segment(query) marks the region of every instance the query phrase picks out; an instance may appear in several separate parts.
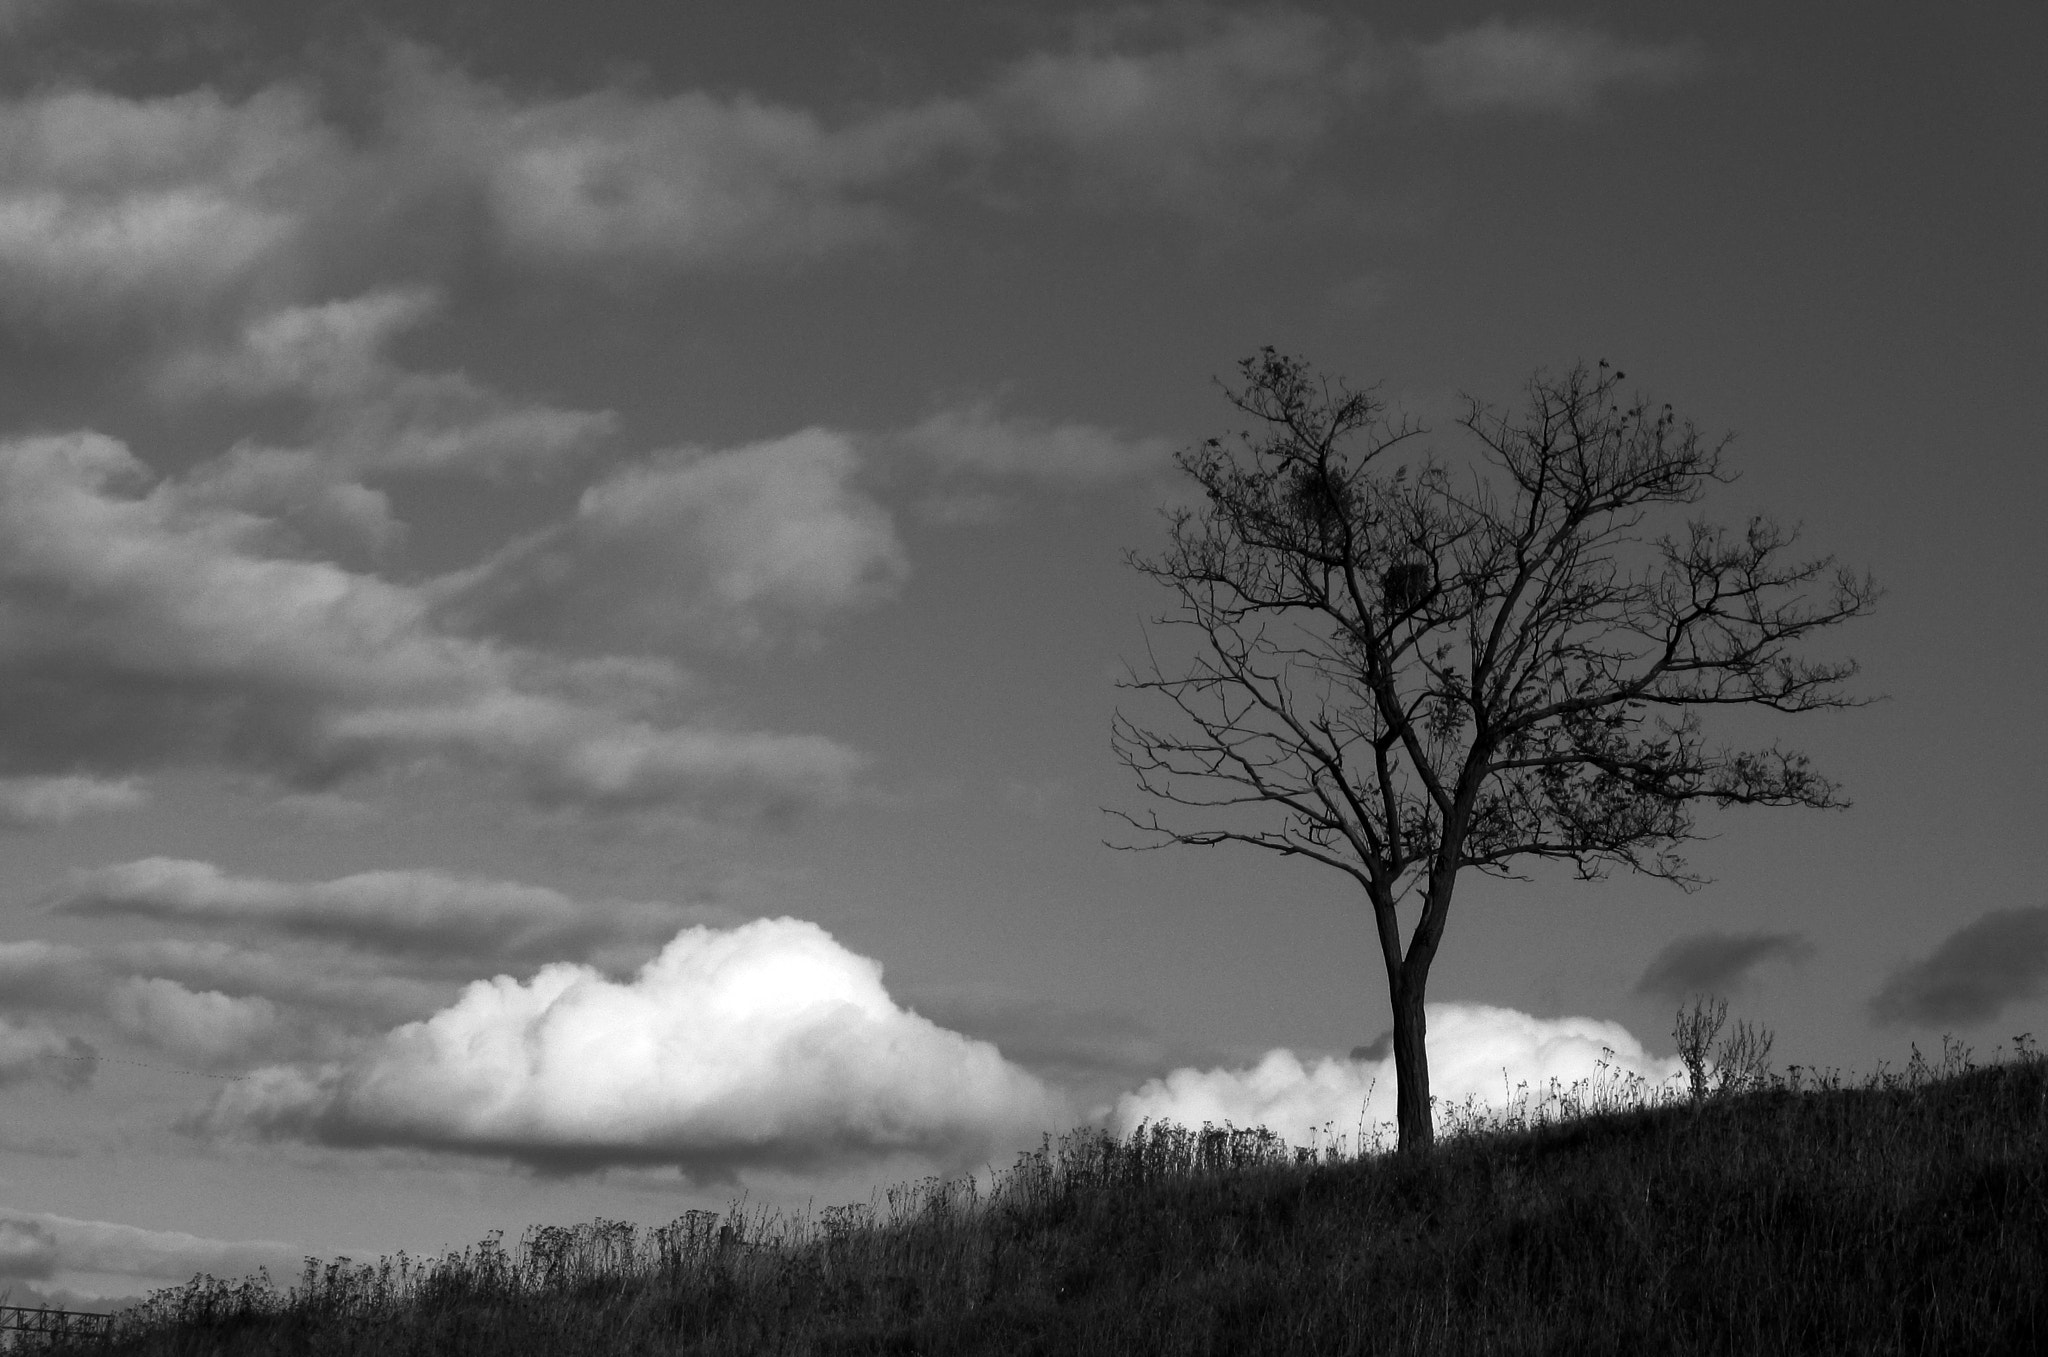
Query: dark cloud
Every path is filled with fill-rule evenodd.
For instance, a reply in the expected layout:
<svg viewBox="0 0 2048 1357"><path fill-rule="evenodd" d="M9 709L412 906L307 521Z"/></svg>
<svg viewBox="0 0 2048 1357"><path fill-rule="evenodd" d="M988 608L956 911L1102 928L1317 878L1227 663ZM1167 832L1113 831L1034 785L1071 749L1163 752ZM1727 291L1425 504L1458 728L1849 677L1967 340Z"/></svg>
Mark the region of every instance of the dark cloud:
<svg viewBox="0 0 2048 1357"><path fill-rule="evenodd" d="M1948 936L1927 958L1898 967L1871 1001L1872 1015L1883 1024L1935 1025L1944 1023L1971 1024L1992 1020L2009 1004L2041 995L2048 986L2048 907L1991 911Z"/></svg>
<svg viewBox="0 0 2048 1357"><path fill-rule="evenodd" d="M1392 1055L1393 1033L1390 1029L1383 1032L1371 1042L1353 1047L1349 1053L1349 1060L1360 1062L1377 1062L1387 1060Z"/></svg>
<svg viewBox="0 0 2048 1357"><path fill-rule="evenodd" d="M1758 933L1736 934L1707 932L1673 942L1654 957L1635 986L1635 992L1678 1001L1696 993L1730 992L1749 982L1755 969L1770 960L1799 961L1812 954L1812 944L1798 934Z"/></svg>

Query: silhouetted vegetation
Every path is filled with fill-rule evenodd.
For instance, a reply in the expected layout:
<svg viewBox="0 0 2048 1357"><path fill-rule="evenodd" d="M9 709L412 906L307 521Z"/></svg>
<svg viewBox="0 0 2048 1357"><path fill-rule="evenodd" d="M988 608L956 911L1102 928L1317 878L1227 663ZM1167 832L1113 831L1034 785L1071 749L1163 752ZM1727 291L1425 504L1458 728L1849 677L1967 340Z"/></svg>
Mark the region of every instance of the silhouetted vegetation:
<svg viewBox="0 0 2048 1357"><path fill-rule="evenodd" d="M1692 1087L1664 1095L1615 1081L1528 1097L1507 1113L1458 1112L1430 1155L1291 1148L1264 1130L1147 1126L1125 1139L1081 1131L1024 1156L992 1185L934 1180L804 1220L753 1211L692 1212L653 1232L615 1221L531 1230L514 1250L494 1239L431 1261L310 1264L296 1285L200 1278L121 1315L109 1344L52 1345L46 1351L133 1354L875 1353L1503 1353L2040 1352L2048 1345L2048 1063L2022 1038L2016 1055L1979 1067L1960 1046L1848 1087L1837 1075L1765 1072L1756 1034L1741 1028L1720 1050L1751 1062L1703 1060L1716 1020L1692 1030Z"/></svg>
<svg viewBox="0 0 2048 1357"><path fill-rule="evenodd" d="M1476 440L1480 462L1455 472L1428 454L1397 463L1421 429L1364 392L1268 346L1239 364L1241 383L1223 391L1253 428L1181 451L1175 462L1202 492L1199 502L1170 510L1167 547L1126 560L1171 595L1146 661L1118 686L1143 694L1152 715L1116 714L1110 744L1142 791L1171 809L1112 813L1136 832L1126 849L1240 844L1323 865L1351 879L1371 910L1390 1001L1399 1147L1422 1151L1434 1136L1425 996L1462 872L1516 879L1536 860L1570 865L1585 880L1621 867L1690 887L1702 882L1680 856L1705 806L1845 807L1837 786L1780 743L1746 749L1710 742L1702 716L1736 706L1789 715L1864 705L1845 690L1856 664L1803 658L1805 641L1872 611L1882 591L1830 557L1795 558L1798 533L1759 515L1739 531L1671 516L1733 478L1718 441L1672 410L1622 395L1623 374L1606 364L1531 377L1518 413L1470 400L1459 424Z"/></svg>

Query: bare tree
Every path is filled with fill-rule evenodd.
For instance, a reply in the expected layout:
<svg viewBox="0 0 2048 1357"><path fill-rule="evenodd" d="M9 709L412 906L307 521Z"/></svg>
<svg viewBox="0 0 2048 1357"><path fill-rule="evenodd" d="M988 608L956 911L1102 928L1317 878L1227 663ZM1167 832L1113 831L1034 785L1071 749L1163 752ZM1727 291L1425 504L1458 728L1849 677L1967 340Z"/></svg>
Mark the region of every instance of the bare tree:
<svg viewBox="0 0 2048 1357"><path fill-rule="evenodd" d="M1694 804L1842 807L1838 789L1795 751L1708 746L1698 710L1733 704L1792 713L1862 704L1840 690L1855 664L1807 662L1790 651L1803 635L1869 612L1880 590L1829 559L1787 560L1797 534L1759 516L1737 535L1700 520L1652 540L1639 531L1652 509L1696 502L1711 482L1726 482L1724 448L1670 411L1619 400L1620 374L1607 366L1533 378L1517 415L1471 401L1462 420L1505 488L1475 467L1459 476L1431 458L1389 466L1419 428L1390 418L1381 402L1270 348L1240 364L1243 386L1225 391L1259 429L1183 451L1176 461L1207 495L1205 508L1171 512L1170 544L1161 555L1126 558L1177 595L1161 626L1185 628L1194 645L1165 666L1158 653L1120 685L1164 697L1179 714L1158 728L1117 713L1112 747L1146 792L1203 816L1114 813L1144 833L1128 847L1241 843L1322 863L1355 879L1372 908L1392 1005L1399 1144L1407 1152L1433 1143L1423 996L1462 869L1515 879L1518 859L1562 859L1593 880L1616 864L1695 888L1676 846L1693 836ZM1419 896L1419 914L1405 939L1396 908Z"/></svg>

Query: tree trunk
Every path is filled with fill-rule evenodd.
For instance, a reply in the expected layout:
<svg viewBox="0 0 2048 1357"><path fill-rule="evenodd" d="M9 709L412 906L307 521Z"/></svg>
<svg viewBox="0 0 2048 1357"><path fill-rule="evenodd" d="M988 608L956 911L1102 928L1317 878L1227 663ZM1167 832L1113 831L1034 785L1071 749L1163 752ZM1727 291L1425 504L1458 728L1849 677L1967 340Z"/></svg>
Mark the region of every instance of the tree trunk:
<svg viewBox="0 0 2048 1357"><path fill-rule="evenodd" d="M1399 984L1393 992L1393 1046L1397 1084L1397 1129L1401 1154L1427 1154L1433 1145L1433 1134L1422 983Z"/></svg>

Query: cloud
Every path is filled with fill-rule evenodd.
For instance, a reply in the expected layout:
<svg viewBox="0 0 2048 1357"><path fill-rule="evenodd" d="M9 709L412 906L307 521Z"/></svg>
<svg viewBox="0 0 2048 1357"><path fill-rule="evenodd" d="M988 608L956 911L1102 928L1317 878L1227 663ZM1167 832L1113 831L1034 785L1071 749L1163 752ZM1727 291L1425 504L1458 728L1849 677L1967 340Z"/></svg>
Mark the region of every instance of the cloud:
<svg viewBox="0 0 2048 1357"><path fill-rule="evenodd" d="M1636 992L1676 1001L1697 993L1731 992L1747 983L1756 968L1772 960L1799 962L1812 954L1813 946L1802 935L1762 933L1736 934L1709 932L1677 940L1660 951L1650 962L1635 987Z"/></svg>
<svg viewBox="0 0 2048 1357"><path fill-rule="evenodd" d="M255 323L272 344L305 337L305 329L372 320L381 302L321 316L329 298L381 281L370 297L488 268L695 271L802 258L898 238L903 226L880 194L989 136L977 112L959 101L938 100L827 124L809 109L693 90L658 98L615 87L564 97L523 98L462 72L420 46L396 44L366 92L280 81L235 101L210 88L144 99L95 90L39 91L0 104L0 320L94 341L144 342L135 321L147 316L151 334L183 343ZM371 115L347 127L323 115L339 92ZM260 347L219 379L262 377ZM204 380L210 359L174 368L183 379Z"/></svg>
<svg viewBox="0 0 2048 1357"><path fill-rule="evenodd" d="M161 938L122 940L97 949L33 939L0 944L0 1009L15 1014L39 1012L107 1020L121 1034L201 1063L216 1063L255 1054L350 1049L358 1039L400 1021L430 1013L453 997L456 978L472 977L489 962L453 956L397 956L340 949L316 939L292 942L283 953L246 947L213 939ZM79 1074L84 1065L66 1061L64 1069Z"/></svg>
<svg viewBox="0 0 2048 1357"><path fill-rule="evenodd" d="M189 348L166 362L157 383L168 394L188 396L220 391L247 399L283 394L305 398L315 411L305 436L321 450L317 465L333 476L368 471L467 471L497 474L519 467L541 470L591 448L614 430L617 420L610 412L576 411L511 400L460 373L419 374L394 365L383 352L395 336L424 322L440 308L441 297L429 289L383 287L356 297L270 311L249 322L229 348ZM293 452L244 451L238 461L244 477L266 457L284 457L296 468L304 463Z"/></svg>
<svg viewBox="0 0 2048 1357"><path fill-rule="evenodd" d="M64 10L75 11L85 7L85 0L0 0L0 37L15 33ZM154 7L169 8L173 6L192 3L192 0L103 0L103 2L126 4L137 9Z"/></svg>
<svg viewBox="0 0 2048 1357"><path fill-rule="evenodd" d="M1127 439L1105 428L1084 423L1001 416L985 403L939 410L905 432L902 439L948 472L998 478L1031 480L1053 484L1090 485L1133 478L1165 467L1173 445L1158 437Z"/></svg>
<svg viewBox="0 0 2048 1357"><path fill-rule="evenodd" d="M758 643L776 618L813 621L835 612L870 606L893 596L909 573L908 562L887 510L853 484L861 464L850 438L816 428L721 452L676 451L622 468L585 490L573 519L512 545L445 595L448 615L499 633L600 646L658 646L684 639Z"/></svg>
<svg viewBox="0 0 2048 1357"><path fill-rule="evenodd" d="M76 775L61 776L0 778L0 826L23 828L61 825L86 815L130 809L142 804L149 798L135 778L112 780Z"/></svg>
<svg viewBox="0 0 2048 1357"><path fill-rule="evenodd" d="M0 318L67 333L106 336L147 316L163 321L190 320L232 305L261 277L285 266L306 225L346 191L343 145L302 92L275 86L234 105L209 89L144 100L79 89L0 102L0 293Z"/></svg>
<svg viewBox="0 0 2048 1357"><path fill-rule="evenodd" d="M346 128L322 113L332 91L282 81L235 101L210 88L146 99L89 90L43 91L0 103L0 312L11 320L106 338L267 326L282 339L341 294L374 297L491 268L592 273L699 272L809 259L905 237L904 195L935 183L974 184L993 202L1027 201L1045 182L1202 213L1259 201L1332 145L1343 122L1409 91L1442 110L1581 111L1611 88L1669 83L1699 66L1693 46L1635 42L1580 24L1492 21L1426 41L1381 40L1362 24L1295 9L1183 5L1098 12L1077 21L1067 44L1022 56L970 94L887 106L833 121L806 107L698 89L657 96L620 86L529 98L467 73L420 45L394 44L366 100L371 116ZM407 399L472 399L446 375Z"/></svg>
<svg viewBox="0 0 2048 1357"><path fill-rule="evenodd" d="M324 1017L338 1015L353 1022L372 1021L380 1025L429 1013L449 1000L454 988L444 981L394 972L387 958L316 946L300 946L284 952L241 946L214 939L158 938L116 944L105 951L105 966L130 975L176 979L187 988L265 997L281 1006L322 1011Z"/></svg>
<svg viewBox="0 0 2048 1357"><path fill-rule="evenodd" d="M0 35L9 34L39 18L54 7L55 0L0 0Z"/></svg>
<svg viewBox="0 0 2048 1357"><path fill-rule="evenodd" d="M2009 1005L2040 996L2048 987L2048 907L1993 910L1948 936L1929 956L1897 968L1870 1002L1873 1015L1879 1023L1930 1026L1948 1023L1969 1025L1993 1020Z"/></svg>
<svg viewBox="0 0 2048 1357"><path fill-rule="evenodd" d="M68 1089L80 1088L89 1083L96 1069L97 1051L88 1043L78 1037L66 1037L44 1026L18 1024L0 1016L0 1088L39 1078Z"/></svg>
<svg viewBox="0 0 2048 1357"><path fill-rule="evenodd" d="M850 952L812 923L779 917L724 930L686 929L629 981L614 981L586 965L552 963L525 982L506 976L470 985L455 1004L425 1021L399 1027L359 1060L314 1071L274 1066L227 1090L213 1108L212 1123L347 1145L402 1145L505 1156L548 1169L573 1170L623 1163L675 1164L694 1174L806 1168L910 1154L952 1165L969 1165L1063 1123L1066 1109L1055 1095L988 1045L946 1030L894 1003L881 984L881 965Z"/></svg>
<svg viewBox="0 0 2048 1357"><path fill-rule="evenodd" d="M56 1238L47 1226L36 1220L0 1216L0 1279L18 1279L37 1280L49 1278L56 1269L58 1252Z"/></svg>
<svg viewBox="0 0 2048 1357"><path fill-rule="evenodd" d="M279 1025L277 1006L262 997L233 997L217 991L194 992L170 979L134 977L114 988L109 997L109 1012L119 1030L130 1037L196 1063L217 1064L243 1057L269 1043Z"/></svg>
<svg viewBox="0 0 2048 1357"><path fill-rule="evenodd" d="M45 1213L0 1210L0 1239L20 1239L24 1264L43 1271L15 1274L42 1279L61 1273L88 1273L157 1281L166 1285L180 1284L200 1273L236 1278L266 1267L278 1275L292 1275L305 1252L293 1244L261 1240L237 1241L213 1239L176 1231L151 1230L125 1224L72 1218Z"/></svg>
<svg viewBox="0 0 2048 1357"><path fill-rule="evenodd" d="M1123 10L1082 23L1070 50L1037 53L1012 65L983 99L992 120L1016 141L1047 143L1072 157L1089 191L1117 197L1135 193L1158 204L1196 207L1234 199L1282 183L1352 101L1376 85L1375 50L1361 30L1297 10L1269 9L1253 15L1200 6L1158 11Z"/></svg>
<svg viewBox="0 0 2048 1357"><path fill-rule="evenodd" d="M162 921L266 929L293 936L332 940L370 951L434 958L453 958L479 965L545 958L587 959L600 948L667 939L696 911L665 903L575 899L546 887L424 870L373 871L326 881L292 882L228 875L209 863L157 857L75 873L56 909L83 916L148 918Z"/></svg>
<svg viewBox="0 0 2048 1357"><path fill-rule="evenodd" d="M528 796L544 804L615 808L661 804L772 812L846 794L860 758L828 738L665 723L648 714L667 700L672 665L575 662L446 632L433 622L429 593L327 563L268 555L281 533L276 521L185 498L177 481L159 481L118 441L83 433L0 441L0 616L7 623L0 659L0 735L21 771L125 775L149 766L212 761L271 774L300 789L321 789L354 774L433 761L510 772Z"/></svg>
<svg viewBox="0 0 2048 1357"><path fill-rule="evenodd" d="M266 546L271 554L318 560L374 562L390 553L406 536L406 526L393 515L388 495L355 479L362 472L323 449L266 447L244 442L192 468L177 483L178 498L190 508L225 510L269 523Z"/></svg>
<svg viewBox="0 0 2048 1357"><path fill-rule="evenodd" d="M1669 84L1696 71L1700 60L1693 45L1636 43L1585 25L1494 20L1428 41L1382 40L1362 24L1285 7L1268 7L1253 15L1217 5L1119 9L1083 18L1066 49L1036 53L1013 64L978 100L1004 154L1037 144L1067 155L1084 191L1117 203L1135 196L1158 205L1204 212L1250 204L1299 178L1312 158L1329 150L1340 128L1406 95L1442 111L1584 112L1613 87Z"/></svg>
<svg viewBox="0 0 2048 1357"><path fill-rule="evenodd" d="M1410 48L1413 71L1430 101L1453 112L1504 111L1577 113L1585 111L1609 88L1668 84L1695 73L1701 60L1694 45L1635 43L1592 28L1541 20L1516 23L1495 19Z"/></svg>
<svg viewBox="0 0 2048 1357"><path fill-rule="evenodd" d="M609 88L561 99L520 100L451 68L420 48L404 48L393 57L388 116L412 159L478 185L499 247L516 258L558 263L639 263L691 268L813 255L887 239L895 233L894 217L870 194L948 150L977 143L986 135L967 107L946 101L883 112L830 129L809 111L765 102L745 94L724 98L696 90L652 99Z"/></svg>
<svg viewBox="0 0 2048 1357"><path fill-rule="evenodd" d="M998 1046L1009 1061L1066 1090L1079 1101L1111 1096L1173 1060L1194 1057L1187 1043L1166 1039L1129 1013L1103 1008L1077 1009L1023 994L1007 994L976 988L920 989L915 996L917 1010L945 1027Z"/></svg>
<svg viewBox="0 0 2048 1357"><path fill-rule="evenodd" d="M11 1009L78 1010L98 1005L107 981L102 966L88 950L73 945L32 939L0 943L0 1003Z"/></svg>
<svg viewBox="0 0 2048 1357"><path fill-rule="evenodd" d="M1351 1136L1394 1122L1396 1078L1391 1055L1376 1060L1323 1058L1308 1064L1288 1050L1276 1048L1251 1069L1178 1069L1118 1098L1110 1117L1111 1128L1122 1135L1146 1120L1266 1127L1297 1145L1328 1134ZM1681 1061L1653 1056L1620 1024L1579 1017L1544 1019L1504 1008L1442 1003L1427 1008L1431 1089L1441 1122L1444 1111L1471 1103L1482 1109L1507 1107L1521 1084L1539 1099L1554 1079L1564 1087L1601 1077L1603 1060L1614 1075L1635 1075L1656 1086L1683 1075Z"/></svg>

